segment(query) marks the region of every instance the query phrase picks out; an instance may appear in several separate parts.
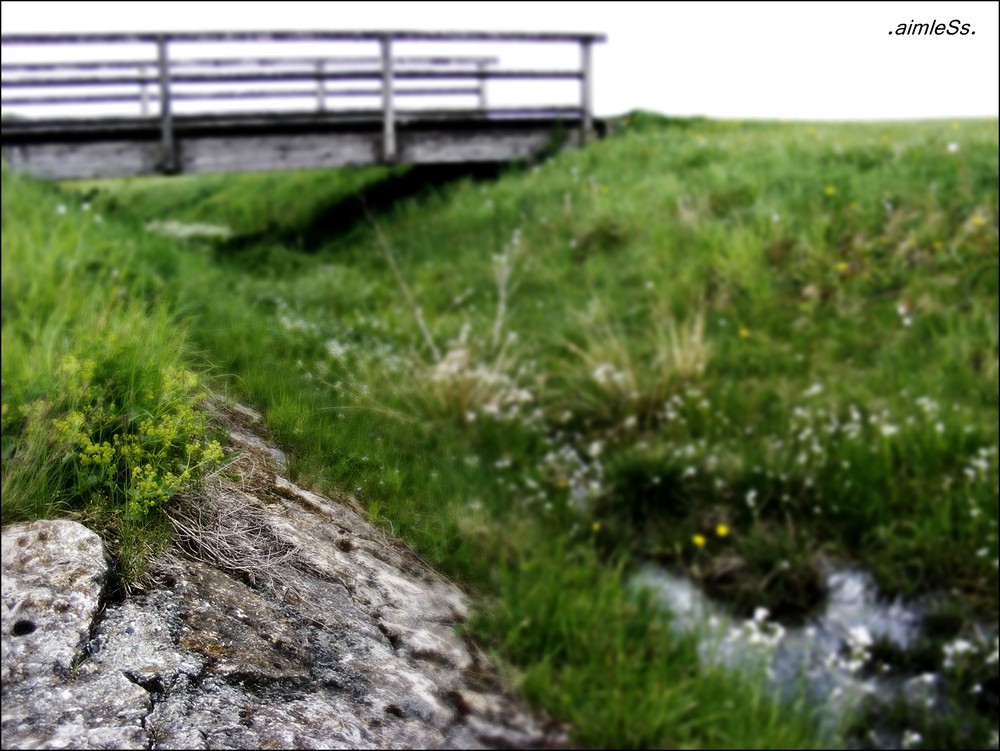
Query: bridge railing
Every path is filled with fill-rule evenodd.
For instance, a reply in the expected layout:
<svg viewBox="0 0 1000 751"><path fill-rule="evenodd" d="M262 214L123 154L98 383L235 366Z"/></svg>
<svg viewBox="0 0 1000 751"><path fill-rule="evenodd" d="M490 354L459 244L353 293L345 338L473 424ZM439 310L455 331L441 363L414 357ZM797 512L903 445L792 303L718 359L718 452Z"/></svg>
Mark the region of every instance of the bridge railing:
<svg viewBox="0 0 1000 751"><path fill-rule="evenodd" d="M5 126L9 117L50 120L52 111L94 117L95 108L111 104L136 106L126 117L158 121L166 170L175 164L175 119L178 102L198 103L200 115L240 102L252 107L279 100L294 102L331 117L353 111L339 104L344 100L371 101L382 124L383 157L389 162L395 158L399 100L419 99L476 102L471 108L486 117L552 115L578 119L585 141L593 131L593 79L592 46L606 39L598 34L446 32L244 32L53 35L3 35L2 92ZM579 47L578 63L571 67L505 68L498 57L485 55L440 55L437 50L450 43L472 44L475 49L509 43ZM575 105L491 108L487 90L490 82L516 81L526 85L562 81L579 85ZM248 45L321 49L322 53L294 56L283 54L229 56L229 52L242 52ZM333 55L334 47L360 43L377 44L377 55ZM396 54L397 47L433 46L433 55ZM176 50L210 46L212 56L185 57ZM102 59L65 60L79 49L105 55ZM120 50L140 49L133 59L122 58Z"/></svg>
<svg viewBox="0 0 1000 751"><path fill-rule="evenodd" d="M381 88L330 88L327 82L338 80L338 73L365 72L380 80L380 58L369 56L335 57L213 58L169 60L171 96L172 101L220 102L234 100L260 102L271 99L314 100L316 111L326 111L328 100L343 97L380 97ZM160 100L157 60L124 60L102 62L30 63L2 64L4 86L10 89L46 90L85 87L88 91L83 94L3 95L2 102L5 107L15 107L26 115L42 107L76 105L135 104L134 114L148 118ZM462 73L474 66L481 73L474 85L394 88L393 97L476 97L479 109L487 107L486 68L499 62L497 57L396 57L392 63L397 71L416 66ZM184 91L183 83L223 83L235 82L311 82L314 86L256 89L217 88ZM118 88L133 84L131 91L102 93L101 89Z"/></svg>

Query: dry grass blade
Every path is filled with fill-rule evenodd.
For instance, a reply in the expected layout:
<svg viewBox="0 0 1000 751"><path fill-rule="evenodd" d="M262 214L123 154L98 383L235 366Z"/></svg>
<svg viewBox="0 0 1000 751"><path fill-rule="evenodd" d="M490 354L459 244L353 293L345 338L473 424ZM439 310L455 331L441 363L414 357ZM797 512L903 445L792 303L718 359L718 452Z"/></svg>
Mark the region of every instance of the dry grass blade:
<svg viewBox="0 0 1000 751"><path fill-rule="evenodd" d="M168 516L180 542L192 557L245 577L254 585L265 584L273 588L285 587L294 590L295 573L292 564L299 550L295 544L278 538L274 533L266 512L252 497L225 485L197 496L186 495L179 497L169 510Z"/></svg>
<svg viewBox="0 0 1000 751"><path fill-rule="evenodd" d="M584 376L576 366L570 378L572 392L570 401L603 422L616 422L633 416L642 423L654 418L666 401L684 384L699 379L704 371L711 350L704 337L704 315L700 312L680 324L666 312L654 311L652 317L653 325L644 338L628 337L612 323L581 316L582 343L567 341L562 344L583 365Z"/></svg>

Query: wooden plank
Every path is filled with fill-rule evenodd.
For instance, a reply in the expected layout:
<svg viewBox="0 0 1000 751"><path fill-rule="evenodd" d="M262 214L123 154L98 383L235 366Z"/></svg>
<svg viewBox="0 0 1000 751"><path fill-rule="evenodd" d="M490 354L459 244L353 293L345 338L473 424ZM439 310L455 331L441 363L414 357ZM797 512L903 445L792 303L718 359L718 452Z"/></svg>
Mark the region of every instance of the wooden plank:
<svg viewBox="0 0 1000 751"><path fill-rule="evenodd" d="M358 89L326 89L293 89L281 91L268 90L222 91L200 93L176 92L171 93L171 101L216 101L270 99L313 99L320 95L324 97L379 97L383 94L381 88ZM151 92L143 96L142 91L133 94L85 95L75 96L3 98L0 102L6 106L22 106L68 104L139 103L157 102L159 98L157 94ZM393 97L414 97L475 96L481 99L482 91L477 87L422 87L416 88L393 89Z"/></svg>
<svg viewBox="0 0 1000 751"><path fill-rule="evenodd" d="M378 164L381 160L381 133L359 134L348 133L329 135L264 136L236 138L194 138L181 141L180 166L183 173L206 173L321 168Z"/></svg>
<svg viewBox="0 0 1000 751"><path fill-rule="evenodd" d="M593 78L592 61L592 43L588 40L583 40L580 45L581 57L581 107L583 114L583 138L584 144L591 139L593 132L593 124L592 120L593 102L592 82Z"/></svg>
<svg viewBox="0 0 1000 751"><path fill-rule="evenodd" d="M316 92L317 110L323 112L326 108L326 90L324 78L324 62L321 60L316 63Z"/></svg>
<svg viewBox="0 0 1000 751"><path fill-rule="evenodd" d="M170 175L177 170L177 157L175 145L171 112L170 87L168 51L168 41L165 36L157 40L159 82L159 99L162 151L162 170Z"/></svg>
<svg viewBox="0 0 1000 751"><path fill-rule="evenodd" d="M416 41L485 41L578 42L582 39L590 39L596 42L606 41L606 35L596 33L550 32L534 33L512 32L421 32L397 30L393 31L283 31L277 32L255 31L233 32L171 32L166 34L169 40L184 42L257 42L280 41L377 41L387 35L395 40ZM18 34L2 36L2 43L15 45L85 43L132 43L155 42L160 35L148 33L93 33L89 34Z"/></svg>
<svg viewBox="0 0 1000 751"><path fill-rule="evenodd" d="M483 79L512 80L580 80L583 74L577 70L499 70L457 69L453 70L424 69L420 70L399 70L394 74L397 80ZM170 74L171 84L237 83L247 83L309 81L315 80L315 71L303 71L296 72L272 72L266 71L246 73L216 74ZM40 79L17 79L2 82L4 88L87 87L142 84L149 81L148 77L134 75L85 78L79 77ZM335 81L364 80L380 80L384 77L381 70L358 70L354 71L330 71L324 74L325 80Z"/></svg>
<svg viewBox="0 0 1000 751"><path fill-rule="evenodd" d="M530 130L514 129L507 131L475 132L399 132L399 161L403 163L420 164L476 162L503 162L531 157L550 144L553 138L553 132L549 127ZM577 137L569 137L567 143L578 143Z"/></svg>
<svg viewBox="0 0 1000 751"><path fill-rule="evenodd" d="M160 144L155 141L122 140L83 144L52 143L11 146L2 146L2 155L12 170L22 171L42 179L64 180L71 179L93 179L105 177L129 177L156 174L160 171L161 151Z"/></svg>
<svg viewBox="0 0 1000 751"><path fill-rule="evenodd" d="M396 158L396 148L393 91L394 86L393 77L393 62L390 37L384 36L380 39L381 59L382 90L383 144L382 158L387 163L393 163Z"/></svg>
<svg viewBox="0 0 1000 751"><path fill-rule="evenodd" d="M329 65L380 65L380 58L372 56L326 56L320 57L225 58L186 58L171 61L171 69L231 67L254 67L311 66L319 62ZM8 73L57 72L134 69L146 65L155 65L155 59L138 59L129 61L84 61L53 63L5 63L0 66L0 71ZM460 65L497 65L500 58L483 56L401 56L394 59L394 65L428 65L437 66Z"/></svg>
<svg viewBox="0 0 1000 751"><path fill-rule="evenodd" d="M326 113L302 112L271 114L256 112L209 116L197 115L178 116L174 118L174 129L181 139L198 135L236 136L267 135L271 133L299 133L382 132L382 113L378 110L346 110ZM2 145L19 145L44 142L68 142L87 143L111 140L132 139L156 141L161 137L158 120L154 118L78 119L40 120L11 120L3 122ZM578 107L561 108L527 108L493 109L485 113L474 110L402 110L395 113L396 124L407 128L436 127L455 129L484 129L537 123L539 127L551 128L560 122L565 129L578 129L581 115Z"/></svg>
<svg viewBox="0 0 1000 751"><path fill-rule="evenodd" d="M176 145L178 158L177 171L183 173L207 173L322 168L377 164L382 162L382 133L374 130L364 133L265 135L234 137L180 137ZM155 174L161 171L161 149L158 141L117 140L92 143L56 143L3 146L3 155L12 168L46 179L88 179ZM552 144L555 129L545 124L537 128L500 128L489 131L461 130L406 130L397 132L397 162L413 164L477 162L498 162L528 158ZM565 146L580 143L579 131L569 130L565 132Z"/></svg>

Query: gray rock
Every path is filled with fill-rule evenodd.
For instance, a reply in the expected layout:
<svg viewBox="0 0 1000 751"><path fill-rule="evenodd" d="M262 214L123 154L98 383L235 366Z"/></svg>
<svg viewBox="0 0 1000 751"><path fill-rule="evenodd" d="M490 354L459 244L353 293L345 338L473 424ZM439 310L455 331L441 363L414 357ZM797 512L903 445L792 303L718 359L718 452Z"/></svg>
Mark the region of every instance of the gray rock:
<svg viewBox="0 0 1000 751"><path fill-rule="evenodd" d="M273 455L264 441L238 439L245 454L195 496L182 498L171 513L179 535L176 549L159 561L144 589L113 603L102 594L108 570L102 544L91 531L67 521L13 525L3 530L3 746L59 748L247 748L551 747L565 744L564 730L534 717L503 690L489 661L454 630L469 615L466 597L399 541L390 539L351 508L352 499L336 502L273 475Z"/></svg>
<svg viewBox="0 0 1000 751"><path fill-rule="evenodd" d="M148 694L119 671L80 676L80 664L85 656L91 629L99 610L109 568L104 548L98 536L78 523L60 520L11 525L2 532L2 745L6 748L146 748L147 736L141 723L152 706Z"/></svg>

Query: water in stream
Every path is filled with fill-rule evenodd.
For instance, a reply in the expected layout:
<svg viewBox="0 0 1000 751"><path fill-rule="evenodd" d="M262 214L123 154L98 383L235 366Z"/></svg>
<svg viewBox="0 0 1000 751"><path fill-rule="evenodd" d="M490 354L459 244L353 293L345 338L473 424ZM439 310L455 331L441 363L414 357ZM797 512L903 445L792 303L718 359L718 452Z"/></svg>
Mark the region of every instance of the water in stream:
<svg viewBox="0 0 1000 751"><path fill-rule="evenodd" d="M703 635L700 644L702 660L737 667L762 667L777 688L787 694L803 687L809 698L825 707L824 719L831 727L867 697L877 696L881 701L904 695L908 702L921 702L929 711L943 700L938 676L933 674L903 675L884 666L879 670L872 665L871 650L878 642L906 651L920 639L923 616L921 606L881 599L870 575L851 569L831 569L826 576L827 599L824 608L802 625L787 628L771 620L763 607L748 621L735 620L720 606L709 600L694 582L650 563L636 571L630 582L631 588L648 590L657 605L670 613L674 629L697 632ZM919 746L919 736L901 729L872 728L865 739L853 739L866 747L885 748Z"/></svg>

